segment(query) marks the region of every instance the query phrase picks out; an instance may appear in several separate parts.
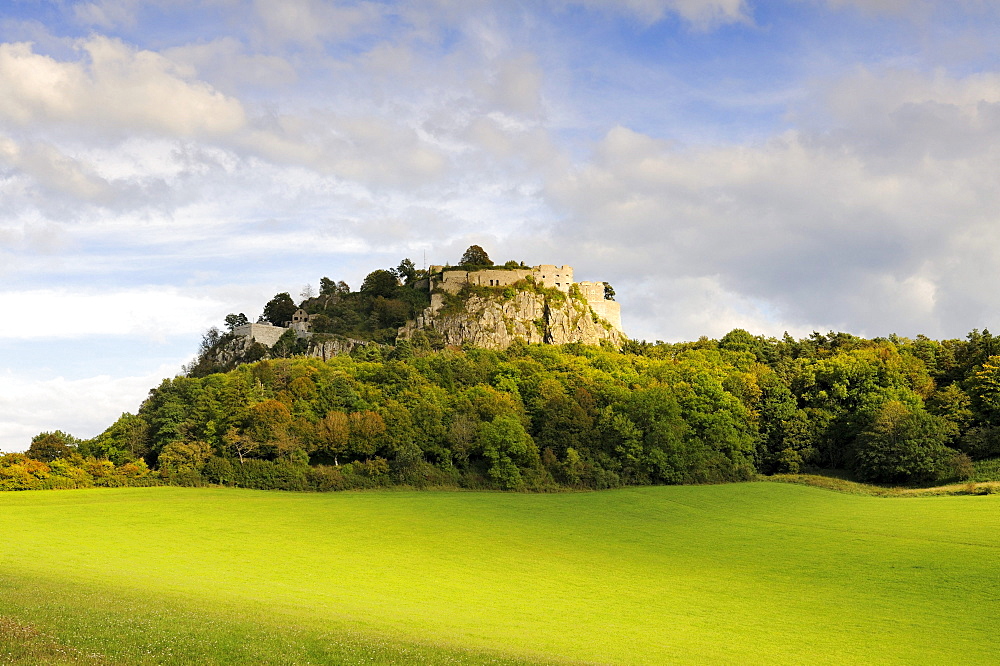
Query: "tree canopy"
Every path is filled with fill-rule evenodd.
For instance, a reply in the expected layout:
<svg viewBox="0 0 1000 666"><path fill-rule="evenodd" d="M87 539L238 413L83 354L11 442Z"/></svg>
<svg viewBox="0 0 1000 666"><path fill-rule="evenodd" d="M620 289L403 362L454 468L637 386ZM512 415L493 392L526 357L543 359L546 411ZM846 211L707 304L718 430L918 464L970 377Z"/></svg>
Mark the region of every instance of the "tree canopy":
<svg viewBox="0 0 1000 666"><path fill-rule="evenodd" d="M486 251L480 245L473 245L466 249L459 262L460 265L492 266L493 263Z"/></svg>
<svg viewBox="0 0 1000 666"><path fill-rule="evenodd" d="M274 326L284 326L287 322L291 321L294 314L298 308L288 292L282 292L275 295L264 307L262 318L267 322Z"/></svg>

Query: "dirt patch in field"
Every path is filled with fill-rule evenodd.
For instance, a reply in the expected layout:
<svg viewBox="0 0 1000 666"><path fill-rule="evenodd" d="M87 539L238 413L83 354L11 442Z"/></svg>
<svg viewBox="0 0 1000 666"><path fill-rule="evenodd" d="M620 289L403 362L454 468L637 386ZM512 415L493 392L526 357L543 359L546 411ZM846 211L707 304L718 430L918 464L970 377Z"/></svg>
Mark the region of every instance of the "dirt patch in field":
<svg viewBox="0 0 1000 666"><path fill-rule="evenodd" d="M963 482L931 487L890 487L873 485L847 480L839 477L807 474L786 474L760 478L765 481L798 484L823 488L844 493L884 497L916 497L962 495L981 495L1000 494L1000 482L995 481L979 482Z"/></svg>
<svg viewBox="0 0 1000 666"><path fill-rule="evenodd" d="M0 615L0 664L23 666L42 664L50 664L55 665L72 664L98 665L107 663L100 655L86 654L74 648L62 644L50 636L29 625L24 624L13 618Z"/></svg>

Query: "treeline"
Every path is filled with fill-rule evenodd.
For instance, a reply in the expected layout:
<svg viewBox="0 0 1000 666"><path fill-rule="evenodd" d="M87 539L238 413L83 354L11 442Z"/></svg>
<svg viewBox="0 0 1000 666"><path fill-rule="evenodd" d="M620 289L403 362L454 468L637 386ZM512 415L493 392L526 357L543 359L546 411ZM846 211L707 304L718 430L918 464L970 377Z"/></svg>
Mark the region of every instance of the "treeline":
<svg viewBox="0 0 1000 666"><path fill-rule="evenodd" d="M27 452L0 455L0 490L71 489L101 487L146 486L162 483L162 476L152 472L142 457L126 456L116 464L103 455L95 455L90 449L90 441L78 439L58 430L52 433L42 433L34 437Z"/></svg>
<svg viewBox="0 0 1000 666"><path fill-rule="evenodd" d="M163 482L187 484L218 483L243 487L320 490L392 485L545 490L561 487L604 488L636 484L711 483L822 468L846 469L862 480L889 483L928 482L971 477L974 461L1000 455L1000 343L990 333L974 331L964 340L861 339L844 333L816 334L802 340L764 338L736 329L720 339L678 344L629 342L624 348L516 344L504 351L473 349L439 351L403 343L393 348L367 347L325 362L314 358L277 359L241 366L229 373L169 379L153 390L136 415L126 414L101 435L70 448L70 454L108 461L115 467L145 462Z"/></svg>

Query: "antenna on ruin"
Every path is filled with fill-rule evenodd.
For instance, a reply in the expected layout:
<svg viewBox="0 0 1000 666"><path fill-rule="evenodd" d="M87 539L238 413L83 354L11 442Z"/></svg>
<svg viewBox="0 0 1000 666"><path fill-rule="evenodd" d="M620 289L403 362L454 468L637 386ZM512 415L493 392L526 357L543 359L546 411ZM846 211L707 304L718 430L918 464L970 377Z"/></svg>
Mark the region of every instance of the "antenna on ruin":
<svg viewBox="0 0 1000 666"><path fill-rule="evenodd" d="M426 261L426 251L424 248L423 253L423 269L425 273L427 268Z"/></svg>

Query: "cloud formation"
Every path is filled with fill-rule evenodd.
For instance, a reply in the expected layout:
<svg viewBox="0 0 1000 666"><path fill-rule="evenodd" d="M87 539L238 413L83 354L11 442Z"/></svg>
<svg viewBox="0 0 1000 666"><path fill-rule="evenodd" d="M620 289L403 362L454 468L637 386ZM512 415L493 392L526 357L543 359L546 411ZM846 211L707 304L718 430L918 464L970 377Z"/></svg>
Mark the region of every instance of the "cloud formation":
<svg viewBox="0 0 1000 666"><path fill-rule="evenodd" d="M76 62L61 62L51 57L35 53L29 43L0 43L0 118L17 126L37 127L40 123L71 124L78 130L88 128L104 133L122 134L150 132L182 137L230 133L242 127L247 120L242 105L201 82L187 78L191 74L156 52L132 48L118 40L96 36L79 42L77 46L83 57Z"/></svg>

